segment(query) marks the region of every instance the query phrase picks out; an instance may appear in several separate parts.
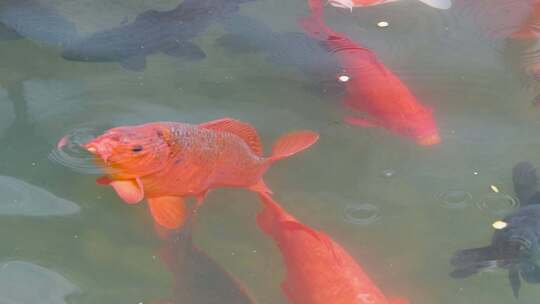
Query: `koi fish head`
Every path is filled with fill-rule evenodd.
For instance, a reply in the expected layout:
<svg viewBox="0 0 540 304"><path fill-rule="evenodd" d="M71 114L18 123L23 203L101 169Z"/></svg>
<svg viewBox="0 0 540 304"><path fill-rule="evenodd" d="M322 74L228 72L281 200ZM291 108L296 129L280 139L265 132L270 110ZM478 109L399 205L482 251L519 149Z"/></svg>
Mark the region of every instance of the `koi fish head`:
<svg viewBox="0 0 540 304"><path fill-rule="evenodd" d="M407 137L412 138L416 141L417 144L424 146L429 146L439 144L441 141L436 123L433 117L432 109L423 109L407 119L400 120L396 127L396 131L400 134Z"/></svg>
<svg viewBox="0 0 540 304"><path fill-rule="evenodd" d="M118 177L128 178L147 175L155 172L163 168L171 152L170 137L170 130L163 125L153 124L146 125L119 127L107 130L105 133L83 145L86 150L97 157L99 163Z"/></svg>

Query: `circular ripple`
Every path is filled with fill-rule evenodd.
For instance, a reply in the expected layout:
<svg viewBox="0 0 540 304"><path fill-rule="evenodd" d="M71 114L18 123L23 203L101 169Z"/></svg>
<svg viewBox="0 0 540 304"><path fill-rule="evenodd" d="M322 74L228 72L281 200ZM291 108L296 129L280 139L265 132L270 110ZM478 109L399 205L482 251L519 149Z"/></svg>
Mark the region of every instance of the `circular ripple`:
<svg viewBox="0 0 540 304"><path fill-rule="evenodd" d="M502 216L506 215L511 211L519 206L518 200L507 194L501 193L491 193L486 195L480 200L476 204L479 209L490 213L497 216Z"/></svg>
<svg viewBox="0 0 540 304"><path fill-rule="evenodd" d="M100 133L97 129L89 128L80 128L72 131L60 140L56 149L49 154L49 159L54 162L58 163L80 173L98 174L103 172L95 164L95 158L90 155L82 146L85 143L99 135Z"/></svg>
<svg viewBox="0 0 540 304"><path fill-rule="evenodd" d="M472 195L468 192L462 190L456 189L452 189L444 192L439 195L439 198L444 205L448 208L453 209L461 209L466 207L468 203L472 200Z"/></svg>
<svg viewBox="0 0 540 304"><path fill-rule="evenodd" d="M359 204L347 205L344 210L344 217L346 222L353 224L364 225L368 225L378 220L381 216L378 207L374 205L367 203Z"/></svg>

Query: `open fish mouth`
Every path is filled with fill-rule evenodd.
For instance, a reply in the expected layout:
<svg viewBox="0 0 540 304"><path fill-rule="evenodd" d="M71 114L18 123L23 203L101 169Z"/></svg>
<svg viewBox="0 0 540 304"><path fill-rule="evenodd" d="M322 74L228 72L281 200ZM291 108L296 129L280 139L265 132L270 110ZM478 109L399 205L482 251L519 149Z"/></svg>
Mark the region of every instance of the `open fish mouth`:
<svg viewBox="0 0 540 304"><path fill-rule="evenodd" d="M424 146L428 146L435 145L441 143L441 140L439 136L440 135L434 134L432 135L421 137L416 140L418 144Z"/></svg>

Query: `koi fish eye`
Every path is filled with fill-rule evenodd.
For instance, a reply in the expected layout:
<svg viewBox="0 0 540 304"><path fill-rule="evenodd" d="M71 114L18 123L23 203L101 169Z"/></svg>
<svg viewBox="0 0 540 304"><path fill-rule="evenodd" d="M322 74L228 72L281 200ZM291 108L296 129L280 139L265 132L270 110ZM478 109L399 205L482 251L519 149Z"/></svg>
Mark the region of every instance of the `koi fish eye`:
<svg viewBox="0 0 540 304"><path fill-rule="evenodd" d="M135 153L139 152L143 150L143 146L139 145L136 145L132 147L132 152L136 152Z"/></svg>

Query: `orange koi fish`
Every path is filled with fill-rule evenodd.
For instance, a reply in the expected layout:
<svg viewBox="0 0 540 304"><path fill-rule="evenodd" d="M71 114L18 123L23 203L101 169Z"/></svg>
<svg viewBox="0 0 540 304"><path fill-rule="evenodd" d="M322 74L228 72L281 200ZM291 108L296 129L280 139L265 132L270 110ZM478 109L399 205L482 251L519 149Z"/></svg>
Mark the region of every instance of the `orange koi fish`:
<svg viewBox="0 0 540 304"><path fill-rule="evenodd" d="M371 280L356 261L342 247L323 232L315 230L301 223L286 211L266 193L260 193L259 196L264 206L262 211L257 216L257 224L263 232L273 238L280 250L286 267L286 278L281 287L291 304L408 304L408 300L397 298L388 299Z"/></svg>
<svg viewBox="0 0 540 304"><path fill-rule="evenodd" d="M328 3L335 7L351 9L357 7L362 7L373 6L392 2L401 1L399 0L329 0ZM451 0L418 0L421 2L434 8L441 9L449 9L452 5Z"/></svg>
<svg viewBox="0 0 540 304"><path fill-rule="evenodd" d="M523 39L538 39L540 36L540 1L534 1L530 3L528 18L527 17L517 30L510 35L510 38L518 40Z"/></svg>
<svg viewBox="0 0 540 304"><path fill-rule="evenodd" d="M146 198L153 218L160 225L170 229L181 227L187 215L184 197L195 196L200 204L210 189L220 187L243 187L261 193L271 192L263 181L262 176L273 162L293 155L309 147L318 140L318 134L311 131L299 131L287 134L280 138L274 146L270 157L263 157L263 148L256 130L249 124L229 118L225 118L196 125L173 122L157 122L134 126L125 126L110 129L100 136L83 145L88 151L97 156L100 164L108 176L97 179L98 183L112 186L120 198L128 204L135 204Z"/></svg>
<svg viewBox="0 0 540 304"><path fill-rule="evenodd" d="M399 135L414 139L420 145L432 145L440 143L440 139L437 126L431 109L421 104L404 83L378 59L374 52L351 40L343 34L333 32L324 22L322 18L322 1L312 0L308 2L313 15L300 20L299 24L307 34L321 41L331 53L335 54L343 70L343 74L338 78L345 83L346 89L345 105L356 112L364 114L364 117L354 116L345 117L345 122L355 126L368 127L379 126Z"/></svg>

